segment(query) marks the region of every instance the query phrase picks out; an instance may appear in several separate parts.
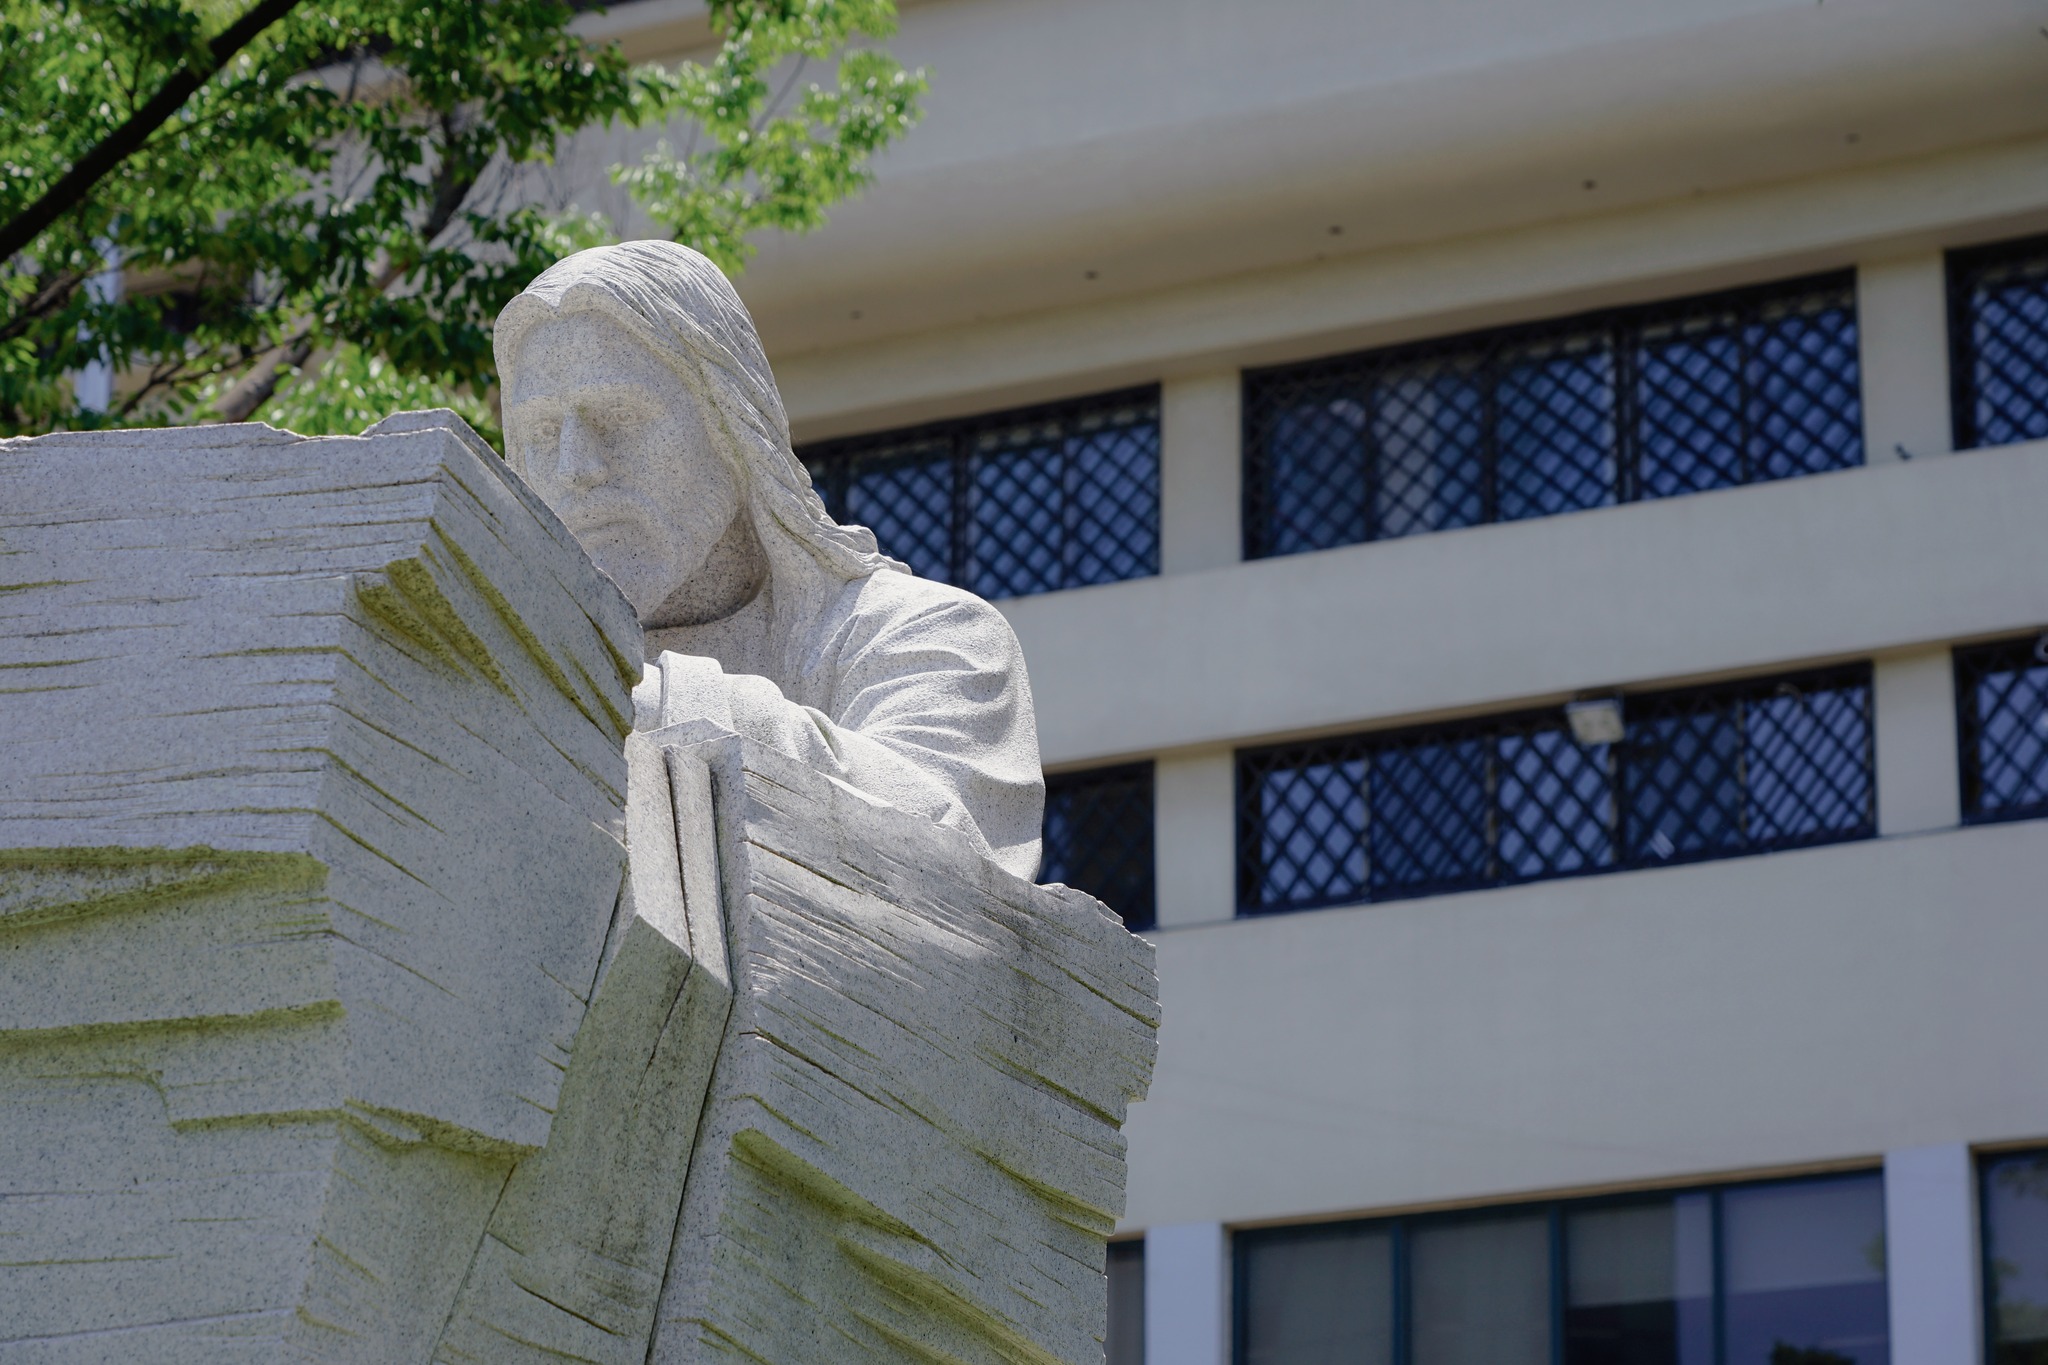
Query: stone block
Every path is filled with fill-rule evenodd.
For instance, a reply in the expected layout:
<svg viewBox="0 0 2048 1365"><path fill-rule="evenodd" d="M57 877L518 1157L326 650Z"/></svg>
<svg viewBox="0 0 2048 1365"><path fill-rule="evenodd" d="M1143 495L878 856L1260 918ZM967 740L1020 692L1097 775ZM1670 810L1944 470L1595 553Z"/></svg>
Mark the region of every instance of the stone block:
<svg viewBox="0 0 2048 1365"><path fill-rule="evenodd" d="M1145 1093L1154 1057L1158 1009L1152 950L1097 901L1064 887L1031 886L978 854L966 836L888 806L779 754L732 738L688 744L683 727L653 735L671 746L672 765L701 760L711 769L732 978L732 1009L698 1133L651 1360L664 1365L735 1359L775 1362L873 1361L1084 1362L1102 1358L1105 1242L1123 1208L1125 1108Z"/></svg>
<svg viewBox="0 0 2048 1365"><path fill-rule="evenodd" d="M958 832L705 722L629 734L642 637L626 602L495 456L448 415L412 414L358 438L302 439L261 427L66 435L0 446L0 1365L210 1361L445 1362L1097 1362L1103 1349L1104 1243L1123 1206L1123 1115L1149 1082L1158 1012L1151 949L1090 897L1014 877Z"/></svg>
<svg viewBox="0 0 2048 1365"><path fill-rule="evenodd" d="M0 1153L0 1361L320 1359L425 1359L511 1170L545 1143L623 884L626 735L641 643L633 613L546 509L459 422L414 414L359 438L303 439L260 426L62 435L0 443Z"/></svg>

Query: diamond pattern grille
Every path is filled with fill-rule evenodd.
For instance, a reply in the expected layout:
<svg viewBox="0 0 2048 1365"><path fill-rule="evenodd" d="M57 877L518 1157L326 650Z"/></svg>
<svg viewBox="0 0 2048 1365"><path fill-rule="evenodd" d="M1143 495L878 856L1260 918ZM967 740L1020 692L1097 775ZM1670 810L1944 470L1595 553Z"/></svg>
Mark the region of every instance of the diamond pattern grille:
<svg viewBox="0 0 2048 1365"><path fill-rule="evenodd" d="M1065 883L1097 897L1122 917L1127 927L1137 932L1156 923L1154 844L1154 766L1149 762L1047 777L1040 881Z"/></svg>
<svg viewBox="0 0 2048 1365"><path fill-rule="evenodd" d="M807 447L802 456L834 518L869 525L884 551L904 560L920 575L963 586L987 598L1012 597L1149 575L1159 571L1159 407L1156 387Z"/></svg>
<svg viewBox="0 0 2048 1365"><path fill-rule="evenodd" d="M1875 831L1870 669L1861 665L1728 685L1632 695L1623 699L1624 739L1613 745L1580 746L1559 708L1239 753L1239 913L1258 914L1412 896L1865 837ZM2048 799L2048 738L2035 747L2038 794ZM2042 665L2034 715L2048 696L2048 665Z"/></svg>
<svg viewBox="0 0 2048 1365"><path fill-rule="evenodd" d="M2048 436L2048 236L1950 253L1948 263L1953 428L1957 450L2005 444Z"/></svg>
<svg viewBox="0 0 2048 1365"><path fill-rule="evenodd" d="M1960 744L1964 819L1975 822L2048 815L2048 643L2048 634L1957 649L1954 653Z"/></svg>
<svg viewBox="0 0 2048 1365"><path fill-rule="evenodd" d="M1249 373L1245 377L1245 551L1254 558L1694 492L1857 465L1863 462L1854 278L1844 273L1742 291L1480 333Z"/></svg>

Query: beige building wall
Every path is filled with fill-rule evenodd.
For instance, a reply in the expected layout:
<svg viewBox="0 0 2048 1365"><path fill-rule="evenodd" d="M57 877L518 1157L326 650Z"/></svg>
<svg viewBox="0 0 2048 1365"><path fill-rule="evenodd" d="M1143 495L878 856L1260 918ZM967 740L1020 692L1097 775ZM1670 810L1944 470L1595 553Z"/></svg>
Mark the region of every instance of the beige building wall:
<svg viewBox="0 0 2048 1365"><path fill-rule="evenodd" d="M1896 1244L1948 1249L1893 1261L1895 1365L1950 1365L1975 1357L1969 1223L1971 1146L2048 1139L2048 1103L2032 1057L2048 1019L2036 978L2048 951L2038 894L2048 823L1960 829L1950 646L2048 624L2048 442L1951 455L1943 250L2048 228L2048 93L2038 15L1997 0L926 0L905 6L895 53L932 72L928 121L882 160L874 187L814 238L768 242L740 286L760 322L801 440L1151 382L1162 384L1162 575L1001 604L1026 644L1048 767L1156 758L1164 1041L1156 1084L1133 1120L1130 1229L1149 1233L1155 1362L1225 1359L1227 1227L1772 1172L1885 1165ZM1241 564L1238 398L1243 367L1844 267L1857 271L1867 467L1804 479ZM1826 848L1259 920L1234 920L1233 751L1236 745L1846 659L1874 660L1880 838ZM613 30L699 42L688 0L635 0L612 11Z"/></svg>

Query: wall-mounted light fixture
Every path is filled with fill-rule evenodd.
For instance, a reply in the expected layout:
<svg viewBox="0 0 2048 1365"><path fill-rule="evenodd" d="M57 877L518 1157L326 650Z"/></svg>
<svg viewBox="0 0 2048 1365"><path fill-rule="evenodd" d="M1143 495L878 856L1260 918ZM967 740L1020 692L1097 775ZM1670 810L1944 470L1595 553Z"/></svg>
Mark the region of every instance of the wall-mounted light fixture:
<svg viewBox="0 0 2048 1365"><path fill-rule="evenodd" d="M1564 709L1574 738L1582 747L1618 743L1624 738L1625 730L1621 701L1615 697L1569 702Z"/></svg>

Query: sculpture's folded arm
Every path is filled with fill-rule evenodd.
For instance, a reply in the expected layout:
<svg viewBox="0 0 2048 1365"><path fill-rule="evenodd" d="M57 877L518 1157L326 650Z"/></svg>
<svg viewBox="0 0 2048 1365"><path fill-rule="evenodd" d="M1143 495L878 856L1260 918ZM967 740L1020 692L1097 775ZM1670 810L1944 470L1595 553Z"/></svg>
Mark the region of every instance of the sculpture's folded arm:
<svg viewBox="0 0 2048 1365"><path fill-rule="evenodd" d="M1028 679L1015 635L997 610L969 593L887 571L848 589L815 630L804 705L766 677L728 672L713 658L670 651L662 653L635 697L641 729L704 718L813 766L893 804L969 835L986 855L1022 878L1037 874L1043 791Z"/></svg>

